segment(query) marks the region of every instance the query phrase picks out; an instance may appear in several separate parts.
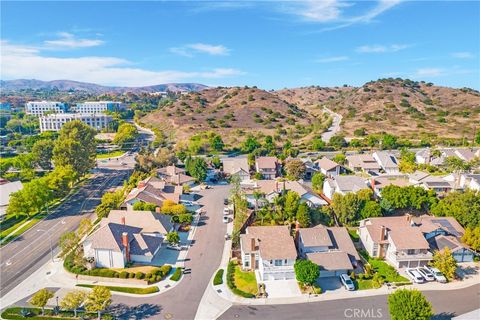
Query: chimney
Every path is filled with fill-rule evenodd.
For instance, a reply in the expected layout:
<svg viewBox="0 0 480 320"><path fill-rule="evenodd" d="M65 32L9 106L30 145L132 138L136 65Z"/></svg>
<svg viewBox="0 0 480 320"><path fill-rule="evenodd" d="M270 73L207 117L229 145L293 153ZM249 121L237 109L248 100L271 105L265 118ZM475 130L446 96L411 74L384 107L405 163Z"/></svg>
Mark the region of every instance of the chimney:
<svg viewBox="0 0 480 320"><path fill-rule="evenodd" d="M155 206L155 212L157 213L161 213L161 208L157 206L156 208Z"/></svg>
<svg viewBox="0 0 480 320"><path fill-rule="evenodd" d="M256 269L255 256L255 252L254 254L255 248L255 240L253 237L251 240L251 245L250 262L250 268L251 270L255 270Z"/></svg>
<svg viewBox="0 0 480 320"><path fill-rule="evenodd" d="M387 240L387 229L386 227L382 225L381 228L381 238L382 242L383 240Z"/></svg>
<svg viewBox="0 0 480 320"><path fill-rule="evenodd" d="M128 238L128 234L127 232L123 232L122 235L122 243L125 249L125 253L126 261L129 262L130 262L129 242Z"/></svg>
<svg viewBox="0 0 480 320"><path fill-rule="evenodd" d="M144 187L145 187L145 181L140 181L138 184L138 189L140 189Z"/></svg>
<svg viewBox="0 0 480 320"><path fill-rule="evenodd" d="M371 188L375 193L375 178L372 178L370 184L371 182Z"/></svg>
<svg viewBox="0 0 480 320"><path fill-rule="evenodd" d="M252 253L254 251L256 251L256 247L255 240L253 237L251 240L251 249Z"/></svg>
<svg viewBox="0 0 480 320"><path fill-rule="evenodd" d="M122 216L121 219L121 224L126 225L126 220L125 216Z"/></svg>

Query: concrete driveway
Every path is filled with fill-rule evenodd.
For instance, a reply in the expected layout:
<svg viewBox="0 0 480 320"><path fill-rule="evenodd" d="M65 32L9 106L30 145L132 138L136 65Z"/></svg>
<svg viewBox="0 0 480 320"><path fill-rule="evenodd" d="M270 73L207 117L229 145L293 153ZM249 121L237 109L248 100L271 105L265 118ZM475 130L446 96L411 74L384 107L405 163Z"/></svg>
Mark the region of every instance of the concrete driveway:
<svg viewBox="0 0 480 320"><path fill-rule="evenodd" d="M297 297L301 295L301 292L299 288L296 280L271 280L269 281L263 281L269 299L270 298Z"/></svg>
<svg viewBox="0 0 480 320"><path fill-rule="evenodd" d="M319 278L317 281L318 286L319 285L322 290L322 293L327 292L331 292L340 291L338 290L344 291L346 290L343 286L341 282L338 277L327 277L323 278Z"/></svg>
<svg viewBox="0 0 480 320"><path fill-rule="evenodd" d="M169 249L166 247L166 243L163 244L161 249L157 253L153 259L151 264L157 266L161 266L166 264L174 266L183 262L185 262L179 259L181 252L188 249L189 242L188 238L189 232L179 232L180 242L181 246L185 248L182 251ZM184 252L181 256L185 256Z"/></svg>

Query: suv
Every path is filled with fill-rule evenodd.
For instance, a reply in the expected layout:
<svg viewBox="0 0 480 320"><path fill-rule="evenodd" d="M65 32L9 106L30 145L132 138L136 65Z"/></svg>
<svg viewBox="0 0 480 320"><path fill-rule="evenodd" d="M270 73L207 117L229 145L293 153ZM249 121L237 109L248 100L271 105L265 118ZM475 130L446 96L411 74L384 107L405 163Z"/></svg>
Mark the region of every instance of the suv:
<svg viewBox="0 0 480 320"><path fill-rule="evenodd" d="M224 205L228 205L229 203L229 199L228 198L224 198Z"/></svg>
<svg viewBox="0 0 480 320"><path fill-rule="evenodd" d="M433 275L436 281L440 282L441 283L446 283L447 281L446 277L436 268L430 267L428 267L428 268Z"/></svg>
<svg viewBox="0 0 480 320"><path fill-rule="evenodd" d="M230 209L228 207L224 207L223 212L224 215L229 215L230 213Z"/></svg>
<svg viewBox="0 0 480 320"><path fill-rule="evenodd" d="M415 269L411 268L407 268L409 269L406 269L406 273L409 277L414 283L424 283L425 281L424 277Z"/></svg>
<svg viewBox="0 0 480 320"><path fill-rule="evenodd" d="M229 223L229 217L227 216L223 216L223 220L222 218L223 223Z"/></svg>
<svg viewBox="0 0 480 320"><path fill-rule="evenodd" d="M424 267L418 267L416 270L421 274L426 281L435 281L435 277L434 276L430 270Z"/></svg>
<svg viewBox="0 0 480 320"><path fill-rule="evenodd" d="M340 280L345 288L349 291L353 291L355 290L355 286L353 282L350 277L346 274L341 274L340 276Z"/></svg>

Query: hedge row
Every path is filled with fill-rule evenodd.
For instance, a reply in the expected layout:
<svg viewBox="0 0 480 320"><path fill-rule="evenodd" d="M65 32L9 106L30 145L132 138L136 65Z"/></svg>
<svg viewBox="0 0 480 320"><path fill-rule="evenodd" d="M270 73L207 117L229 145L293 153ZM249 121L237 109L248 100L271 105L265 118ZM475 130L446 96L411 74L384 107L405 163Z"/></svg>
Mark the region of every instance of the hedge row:
<svg viewBox="0 0 480 320"><path fill-rule="evenodd" d="M138 272L135 273L126 271L118 272L114 270L106 268L97 268L89 270L82 266L78 266L74 264L73 257L72 255L68 255L65 259L64 264L65 269L70 272L76 274L92 276L101 277L113 278L128 279L139 279L137 280L145 279L149 283L155 283L160 281L166 277L171 271L172 267L169 265L165 265L155 269L148 273Z"/></svg>
<svg viewBox="0 0 480 320"><path fill-rule="evenodd" d="M213 285L219 285L223 283L223 275L224 271L223 269L219 269L215 275L214 279L213 280Z"/></svg>
<svg viewBox="0 0 480 320"><path fill-rule="evenodd" d="M159 290L157 286L153 286L144 288L129 287L111 286L106 286L110 291L123 292L123 293L140 294L140 295L145 294L149 294L158 292ZM80 287L93 288L94 286L95 285L83 284L79 284L76 286Z"/></svg>
<svg viewBox="0 0 480 320"><path fill-rule="evenodd" d="M5 309L2 313L0 317L3 319L13 320L22 319L42 320L47 319L64 320L70 320L74 318L74 313L70 311L59 311L58 315L54 315L52 309L45 309L45 315L42 317L40 308L31 308L13 307ZM78 317L82 317L84 319L97 319L97 313L86 313L78 310L77 315ZM110 315L102 313L102 318L112 317ZM27 312L29 314L22 315L22 310Z"/></svg>
<svg viewBox="0 0 480 320"><path fill-rule="evenodd" d="M170 280L176 281L180 281L179 280L182 274L182 269L183 268L177 267L175 271L171 277L170 276Z"/></svg>
<svg viewBox="0 0 480 320"><path fill-rule="evenodd" d="M235 268L236 264L232 261L230 261L227 268L227 273L226 277L227 281L227 285L233 293L242 297L247 298L254 298L255 296L254 294L248 293L241 290L236 287L234 279Z"/></svg>

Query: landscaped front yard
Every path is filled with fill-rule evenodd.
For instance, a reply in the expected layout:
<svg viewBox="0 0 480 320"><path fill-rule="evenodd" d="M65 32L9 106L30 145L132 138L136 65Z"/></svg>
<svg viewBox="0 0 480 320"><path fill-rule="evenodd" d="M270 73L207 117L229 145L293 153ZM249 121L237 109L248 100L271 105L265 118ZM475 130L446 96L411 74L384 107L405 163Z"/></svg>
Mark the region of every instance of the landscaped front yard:
<svg viewBox="0 0 480 320"><path fill-rule="evenodd" d="M250 293L256 295L258 292L258 286L256 280L255 273L253 272L243 272L240 267L241 266L236 265L235 268L234 279L236 287L240 290L244 292Z"/></svg>

